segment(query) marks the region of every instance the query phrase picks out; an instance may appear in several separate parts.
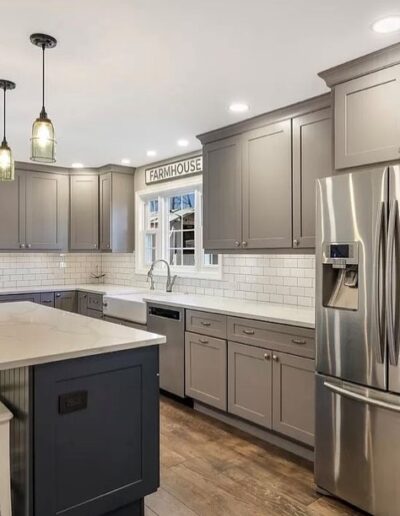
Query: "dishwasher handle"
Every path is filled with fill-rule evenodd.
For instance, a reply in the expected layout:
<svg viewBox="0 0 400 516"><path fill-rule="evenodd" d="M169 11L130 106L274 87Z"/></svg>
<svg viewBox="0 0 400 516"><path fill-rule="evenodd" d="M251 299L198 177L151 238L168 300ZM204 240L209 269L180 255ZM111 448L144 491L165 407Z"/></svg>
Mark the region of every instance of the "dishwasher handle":
<svg viewBox="0 0 400 516"><path fill-rule="evenodd" d="M181 319L181 311L177 310L155 306L149 306L148 309L148 313L149 315L161 318L168 319L172 319L178 321Z"/></svg>

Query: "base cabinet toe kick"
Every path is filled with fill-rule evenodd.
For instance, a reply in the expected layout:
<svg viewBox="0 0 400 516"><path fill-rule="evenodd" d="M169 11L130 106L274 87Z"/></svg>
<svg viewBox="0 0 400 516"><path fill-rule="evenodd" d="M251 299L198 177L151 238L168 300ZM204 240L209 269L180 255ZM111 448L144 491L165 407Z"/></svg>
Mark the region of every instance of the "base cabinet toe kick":
<svg viewBox="0 0 400 516"><path fill-rule="evenodd" d="M159 488L159 408L158 345L142 348L4 371L0 371L0 399L14 414L11 430L11 468L13 492L13 516L54 516L60 514L75 516L102 516L108 514L116 516L144 516L143 498Z"/></svg>

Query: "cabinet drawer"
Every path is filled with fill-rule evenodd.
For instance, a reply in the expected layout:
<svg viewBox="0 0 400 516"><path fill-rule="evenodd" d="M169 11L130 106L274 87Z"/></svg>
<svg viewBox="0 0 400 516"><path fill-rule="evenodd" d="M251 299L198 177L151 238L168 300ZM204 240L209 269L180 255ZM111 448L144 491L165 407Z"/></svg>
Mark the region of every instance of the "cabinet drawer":
<svg viewBox="0 0 400 516"><path fill-rule="evenodd" d="M204 336L186 332L185 337L185 391L186 395L216 408L226 411L227 407L227 345L226 341L207 336Z"/></svg>
<svg viewBox="0 0 400 516"><path fill-rule="evenodd" d="M220 314L216 314L191 310L186 310L186 330L192 332L198 333L223 339L225 339L227 334L226 327L226 316Z"/></svg>
<svg viewBox="0 0 400 516"><path fill-rule="evenodd" d="M89 317L96 319L103 319L103 313L97 310L89 309L88 307L86 315Z"/></svg>
<svg viewBox="0 0 400 516"><path fill-rule="evenodd" d="M47 293L41 293L40 296L40 303L46 306L54 307L55 298L54 296L54 292L49 292Z"/></svg>
<svg viewBox="0 0 400 516"><path fill-rule="evenodd" d="M97 310L102 312L103 310L103 295L101 294L88 293L87 301L87 305L88 309Z"/></svg>
<svg viewBox="0 0 400 516"><path fill-rule="evenodd" d="M313 358L315 354L314 330L310 329L252 320L232 317L228 317L227 326L228 339L232 341L253 345L306 357Z"/></svg>

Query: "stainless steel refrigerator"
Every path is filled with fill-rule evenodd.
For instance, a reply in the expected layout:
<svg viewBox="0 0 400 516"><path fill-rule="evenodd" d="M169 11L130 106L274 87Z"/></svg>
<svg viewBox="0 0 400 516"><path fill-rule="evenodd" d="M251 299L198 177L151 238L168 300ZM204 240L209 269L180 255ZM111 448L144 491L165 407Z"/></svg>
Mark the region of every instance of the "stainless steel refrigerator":
<svg viewBox="0 0 400 516"><path fill-rule="evenodd" d="M343 174L318 180L317 186L316 313L317 371L316 376L316 447L315 480L319 488L339 497L368 512L380 516L400 515L400 362L399 358L400 338L400 166L396 165Z"/></svg>

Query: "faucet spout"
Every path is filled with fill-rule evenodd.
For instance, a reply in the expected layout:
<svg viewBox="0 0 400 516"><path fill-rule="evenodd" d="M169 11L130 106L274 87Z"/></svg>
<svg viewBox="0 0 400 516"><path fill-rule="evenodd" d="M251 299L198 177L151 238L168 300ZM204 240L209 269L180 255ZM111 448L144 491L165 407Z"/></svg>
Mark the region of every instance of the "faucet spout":
<svg viewBox="0 0 400 516"><path fill-rule="evenodd" d="M166 260L162 259L158 259L154 261L153 262L147 274L147 278L151 282L150 286L150 290L154 290L154 283L153 272L154 268L157 263L163 263L167 266L167 271L166 292L172 292L172 289L177 278L177 274L172 277L171 276L171 272L169 263Z"/></svg>

